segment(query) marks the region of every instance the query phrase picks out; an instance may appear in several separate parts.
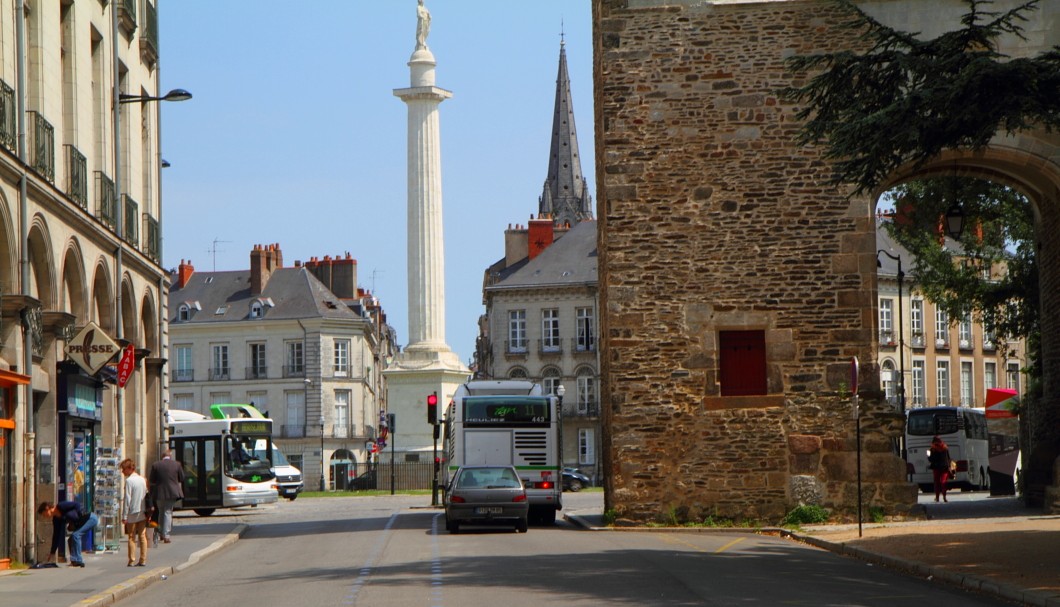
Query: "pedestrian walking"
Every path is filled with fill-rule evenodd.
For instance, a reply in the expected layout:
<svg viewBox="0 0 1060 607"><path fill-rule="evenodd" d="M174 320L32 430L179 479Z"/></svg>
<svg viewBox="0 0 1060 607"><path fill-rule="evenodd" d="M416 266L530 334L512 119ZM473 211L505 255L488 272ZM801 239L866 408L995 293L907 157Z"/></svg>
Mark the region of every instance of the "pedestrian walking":
<svg viewBox="0 0 1060 607"><path fill-rule="evenodd" d="M947 489L947 485L951 472L951 459L949 450L947 444L937 435L933 437L929 450L928 458L929 466L932 471L933 475L935 498L935 502L939 501L940 493L944 502L948 502L946 495Z"/></svg>
<svg viewBox="0 0 1060 607"><path fill-rule="evenodd" d="M183 491L184 473L181 463L173 459L171 450L165 449L162 455L162 459L152 465L149 475L149 491L159 511L159 522L161 535L164 543L171 543L172 513L176 503L184 497Z"/></svg>
<svg viewBox="0 0 1060 607"><path fill-rule="evenodd" d="M118 465L125 479L125 483L122 507L122 520L128 539L128 553L127 566L145 566L148 553L148 544L146 531L149 518L148 494L146 480L136 472L135 463L130 459L125 459ZM139 557L134 560L135 548L139 545Z"/></svg>
<svg viewBox="0 0 1060 607"><path fill-rule="evenodd" d="M82 555L82 544L84 536L98 525L98 518L96 514L85 511L77 501L66 501L55 503L45 501L40 504L37 511L39 515L53 521L53 537L48 562L54 562L66 537L66 532L70 531L69 545L69 567L85 567Z"/></svg>

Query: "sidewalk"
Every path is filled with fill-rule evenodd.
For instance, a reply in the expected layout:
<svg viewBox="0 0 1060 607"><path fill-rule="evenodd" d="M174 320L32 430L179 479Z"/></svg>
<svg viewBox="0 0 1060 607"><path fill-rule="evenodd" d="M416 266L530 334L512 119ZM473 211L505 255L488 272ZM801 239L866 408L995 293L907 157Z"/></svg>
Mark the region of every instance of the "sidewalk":
<svg viewBox="0 0 1060 607"><path fill-rule="evenodd" d="M757 530L783 536L843 555L891 568L905 573L1028 606L1041 607L1060 607L1060 516L995 516L984 518L953 518L944 511L935 510L942 516L931 520L933 509L928 508L929 520L862 525L861 538L857 525L827 525L808 527L796 532L783 529ZM608 527L604 525L602 511L582 510L565 514L566 520L583 528L600 531L658 531L659 528L629 527ZM753 532L745 528L724 530L739 533ZM681 528L692 532L697 528Z"/></svg>
<svg viewBox="0 0 1060 607"><path fill-rule="evenodd" d="M0 571L0 605L7 607L98 607L112 604L154 583L165 583L168 578L238 540L248 527L243 523L224 521L188 524L186 520L174 528L171 544L161 543L149 549L147 567L127 567L126 539L122 538L118 551L84 553L85 568L76 568L61 564L56 568Z"/></svg>

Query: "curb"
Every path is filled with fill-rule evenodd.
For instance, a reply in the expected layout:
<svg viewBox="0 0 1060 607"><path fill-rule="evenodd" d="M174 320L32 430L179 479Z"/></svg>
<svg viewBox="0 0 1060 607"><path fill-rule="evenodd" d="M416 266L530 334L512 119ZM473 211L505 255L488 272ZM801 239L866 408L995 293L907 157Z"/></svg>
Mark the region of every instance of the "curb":
<svg viewBox="0 0 1060 607"><path fill-rule="evenodd" d="M117 584L96 594L75 603L70 607L102 607L111 605L134 594L155 583L161 581L194 565L204 558L218 551L239 540L249 527L245 524L239 524L232 532L214 542L209 546L191 554L185 562L173 567L159 567L143 573L128 581Z"/></svg>
<svg viewBox="0 0 1060 607"><path fill-rule="evenodd" d="M756 529L730 528L694 529L699 532L719 532L732 533L751 532L778 535L844 556L850 557L929 580L937 580L970 591L1014 602L1030 607L1060 607L1060 595L1052 595L1007 584L1003 584L991 579L968 574L961 574L931 566L919 561L910 561L870 551L843 543L835 543L812 536L799 534L783 528L760 528ZM613 531L670 532L693 530L680 528L613 527L594 527L577 514L565 514L563 519L580 528L591 531Z"/></svg>

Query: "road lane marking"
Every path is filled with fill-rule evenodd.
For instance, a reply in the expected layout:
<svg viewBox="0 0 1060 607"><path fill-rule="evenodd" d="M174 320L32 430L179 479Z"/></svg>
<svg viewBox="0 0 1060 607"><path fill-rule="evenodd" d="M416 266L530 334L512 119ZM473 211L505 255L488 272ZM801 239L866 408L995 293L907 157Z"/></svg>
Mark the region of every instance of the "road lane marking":
<svg viewBox="0 0 1060 607"><path fill-rule="evenodd" d="M399 514L395 512L391 516L384 527L371 552L365 560L360 570L357 578L351 586L349 594L345 597L344 604L349 605L355 605L359 592L366 582L371 573L375 562L380 556L389 538L389 533Z"/></svg>
<svg viewBox="0 0 1060 607"><path fill-rule="evenodd" d="M444 603L442 595L442 563L440 553L440 546L438 526L440 518L444 516L442 513L437 513L432 519L431 531L432 543L431 580L431 591L429 603L431 607L443 607Z"/></svg>
<svg viewBox="0 0 1060 607"><path fill-rule="evenodd" d="M704 549L680 538L668 534L659 536L664 541L682 544L698 552L706 553L707 552L712 552L716 554L720 553L745 540L745 537L740 537L729 542L716 550L712 551Z"/></svg>

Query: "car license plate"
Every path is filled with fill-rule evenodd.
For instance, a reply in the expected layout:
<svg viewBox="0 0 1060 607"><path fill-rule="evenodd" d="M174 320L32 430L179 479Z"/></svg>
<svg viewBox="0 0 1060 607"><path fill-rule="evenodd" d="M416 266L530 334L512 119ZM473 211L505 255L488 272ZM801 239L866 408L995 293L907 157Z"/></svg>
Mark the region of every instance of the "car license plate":
<svg viewBox="0 0 1060 607"><path fill-rule="evenodd" d="M503 510L501 507L477 507L475 510L476 514L501 514Z"/></svg>

